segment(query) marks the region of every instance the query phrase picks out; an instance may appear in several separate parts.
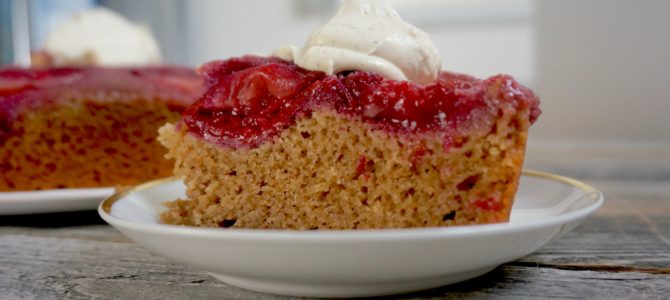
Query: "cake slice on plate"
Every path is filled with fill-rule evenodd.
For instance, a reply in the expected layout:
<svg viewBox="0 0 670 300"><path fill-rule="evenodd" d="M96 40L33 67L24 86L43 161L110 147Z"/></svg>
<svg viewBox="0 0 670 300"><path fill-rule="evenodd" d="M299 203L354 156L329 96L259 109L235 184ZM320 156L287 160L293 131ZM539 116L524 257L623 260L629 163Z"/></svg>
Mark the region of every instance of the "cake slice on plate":
<svg viewBox="0 0 670 300"><path fill-rule="evenodd" d="M159 140L170 150L168 156L176 160L175 173L184 179L188 187L189 200L175 202L163 217L169 223L205 226L310 229L378 228L457 225L502 222L508 219L521 170L528 128L539 114L537 97L508 76L497 76L482 80L443 72L435 83L423 86L404 81L387 80L376 74L360 71L330 76L317 72L305 70L291 63L272 58L245 57L204 65L203 72L210 85L206 95L186 110L180 123L161 128Z"/></svg>
<svg viewBox="0 0 670 300"><path fill-rule="evenodd" d="M185 111L181 121L161 128L159 139L168 149L168 157L176 161L174 173L185 180L188 198L173 202L162 216L165 223L216 227L291 229L350 229L426 227L506 222L509 218L521 171L528 129L540 114L537 95L505 74L483 79L441 71L436 51L425 34L401 20L385 1L349 1L345 2L336 16L313 34L303 48L282 48L272 57L249 56L208 63L199 69L207 83L207 93Z"/></svg>

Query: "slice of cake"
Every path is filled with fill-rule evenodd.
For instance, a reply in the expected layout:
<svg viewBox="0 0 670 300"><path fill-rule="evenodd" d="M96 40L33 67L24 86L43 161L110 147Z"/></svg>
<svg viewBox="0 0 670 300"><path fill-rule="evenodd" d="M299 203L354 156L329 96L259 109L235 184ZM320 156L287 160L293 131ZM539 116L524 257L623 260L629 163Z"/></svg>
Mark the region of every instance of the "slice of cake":
<svg viewBox="0 0 670 300"><path fill-rule="evenodd" d="M422 227L493 223L508 221L521 171L528 129L540 114L538 97L509 76L500 74L483 80L442 71L439 54L426 34L407 23L383 0L345 0L335 16L311 35L303 48L283 47L275 52L276 57L249 56L206 64L200 70L207 83L207 92L184 112L182 121L161 128L159 139L168 149L168 157L176 161L174 172L186 183L188 199L171 202L161 218L171 224L219 227L293 229L345 229Z"/></svg>
<svg viewBox="0 0 670 300"><path fill-rule="evenodd" d="M202 94L202 82L193 70L179 67L163 67L113 68L93 67L30 69L8 67L0 69L0 191L11 191L87 187L101 187L136 184L148 180L171 175L172 162L163 160L165 149L156 141L157 129L164 123L177 121L182 111Z"/></svg>
<svg viewBox="0 0 670 300"><path fill-rule="evenodd" d="M245 57L204 65L203 72L209 85L206 95L185 111L182 122L161 128L159 140L169 149L168 157L176 159L175 174L183 178L187 186L188 200L174 202L162 216L167 223L202 226L264 228L321 229L384 228L476 224L508 221L521 170L528 128L539 114L537 98L532 92L516 83L511 77L502 75L482 80L443 72L435 83L423 86L404 81L387 80L378 75L362 71L327 76L323 73L305 70L291 63L272 58Z"/></svg>

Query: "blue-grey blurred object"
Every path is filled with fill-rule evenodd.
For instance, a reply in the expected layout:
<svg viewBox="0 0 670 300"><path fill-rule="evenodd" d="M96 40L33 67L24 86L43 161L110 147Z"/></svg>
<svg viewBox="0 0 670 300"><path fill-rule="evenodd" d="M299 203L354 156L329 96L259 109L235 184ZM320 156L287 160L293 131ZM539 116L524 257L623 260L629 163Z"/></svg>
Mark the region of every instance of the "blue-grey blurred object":
<svg viewBox="0 0 670 300"><path fill-rule="evenodd" d="M30 59L31 51L39 49L51 30L59 23L75 12L93 8L99 1L91 0L70 0L66 1L58 0L0 0L0 65L19 65L26 66L30 65Z"/></svg>
<svg viewBox="0 0 670 300"><path fill-rule="evenodd" d="M24 65L29 65L30 61L29 21L28 2L17 0L0 0L0 57L1 59L0 64L5 65L9 64Z"/></svg>
<svg viewBox="0 0 670 300"><path fill-rule="evenodd" d="M10 0L0 0L0 65L10 64L13 62L12 39L11 12Z"/></svg>

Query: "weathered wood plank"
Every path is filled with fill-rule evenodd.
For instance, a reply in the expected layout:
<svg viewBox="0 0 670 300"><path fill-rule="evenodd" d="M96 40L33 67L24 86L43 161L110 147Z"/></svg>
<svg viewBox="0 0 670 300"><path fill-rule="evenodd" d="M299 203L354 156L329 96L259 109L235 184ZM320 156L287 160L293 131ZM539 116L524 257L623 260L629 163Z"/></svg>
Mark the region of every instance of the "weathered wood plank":
<svg viewBox="0 0 670 300"><path fill-rule="evenodd" d="M453 299L474 298L528 299L533 298L646 298L667 299L670 294L670 189L666 182L600 181L590 182L604 191L607 200L604 208L573 231L533 254L505 265L482 277L458 284L429 291L401 296L408 299L439 298ZM215 298L236 299L292 299L238 289L217 281L205 273L177 264L153 254L122 236L118 231L102 222L94 211L85 212L11 217L0 216L0 298L79 299L134 299L139 298L154 299Z"/></svg>
<svg viewBox="0 0 670 300"><path fill-rule="evenodd" d="M163 299L197 298L217 295L229 299L274 299L274 296L247 291L228 286L215 280L202 272L185 267L151 254L139 245L124 242L24 236L7 234L0 237L0 274L0 293L8 298L61 298L82 299L97 298L108 299L131 298ZM661 297L670 294L670 274L648 274L636 272L618 272L556 269L551 267L518 266L513 263L502 267L483 277L444 288L407 296L412 298L446 296L450 298L494 296L505 298L559 297L564 298L615 295L622 298Z"/></svg>
<svg viewBox="0 0 670 300"><path fill-rule="evenodd" d="M544 299L548 298L571 299L666 299L670 293L670 275L657 275L629 272L609 272L561 270L539 267L523 267L504 265L485 275L472 280L434 290L418 293L415 298L413 294L411 299L435 298L458 299L484 298L515 299Z"/></svg>
<svg viewBox="0 0 670 300"><path fill-rule="evenodd" d="M567 268L601 269L611 267L635 268L641 271L658 269L659 273L670 274L670 245L663 239L670 231L667 218L658 217L644 220L636 216L627 216L605 217L596 215L588 219L575 230L552 242L539 251L519 260L527 265L538 264ZM658 231L650 229L656 227Z"/></svg>
<svg viewBox="0 0 670 300"><path fill-rule="evenodd" d="M0 293L10 298L69 298L76 299L101 298L105 299L122 298L173 299L216 295L231 299L274 299L274 296L247 291L228 286L215 280L202 272L179 265L152 254L137 244L131 243L110 227L102 225L69 228L41 229L0 228ZM627 297L659 297L670 294L670 274L651 274L633 270L621 271L604 270L597 266L608 265L616 266L625 265L661 268L670 264L670 251L634 218L621 218L593 217L571 233L549 245L538 253L504 266L484 277L460 284L406 297L446 297L450 298L495 296L505 298L559 297L564 298L612 295ZM572 266L576 264L584 265L583 269L565 270L565 266ZM613 245L623 249L608 251ZM620 228L608 232L607 228Z"/></svg>
<svg viewBox="0 0 670 300"><path fill-rule="evenodd" d="M666 217L670 216L670 181L664 180L657 181L651 180L644 181L634 180L584 180L588 183L601 190L605 196L605 202L603 206L597 213L599 215L618 216L623 215L633 215L643 217L653 217L655 216Z"/></svg>
<svg viewBox="0 0 670 300"><path fill-rule="evenodd" d="M152 254L139 245L125 241L98 240L61 237L55 238L39 236L3 234L0 238L0 294L4 298L25 298L48 299L53 298L88 299L93 298L114 299L136 298L157 299L173 299L220 295L228 299L242 299L270 297L269 295L251 292L231 287L217 281L205 273L172 262L164 258Z"/></svg>

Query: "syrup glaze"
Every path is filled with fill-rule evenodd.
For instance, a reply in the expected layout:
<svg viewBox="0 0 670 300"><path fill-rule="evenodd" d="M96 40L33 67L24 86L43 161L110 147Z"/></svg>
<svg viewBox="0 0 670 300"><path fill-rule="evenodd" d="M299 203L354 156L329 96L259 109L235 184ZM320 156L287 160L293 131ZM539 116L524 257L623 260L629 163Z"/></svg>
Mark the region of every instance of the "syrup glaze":
<svg viewBox="0 0 670 300"><path fill-rule="evenodd" d="M300 118L319 108L326 108L361 120L379 129L398 134L412 134L437 131L446 133L453 132L465 121L481 118L492 118L502 105L516 109L530 109L529 120L533 123L540 114L539 101L536 95L507 75L499 75L481 80L464 75L442 72L435 82L425 85L404 81L388 80L379 75L363 71L343 72L329 76L321 72L305 70L292 63L273 57L246 56L211 62L201 67L199 71L205 77L207 92L183 113L183 122L189 131L210 142L229 147L257 147L291 126Z"/></svg>

